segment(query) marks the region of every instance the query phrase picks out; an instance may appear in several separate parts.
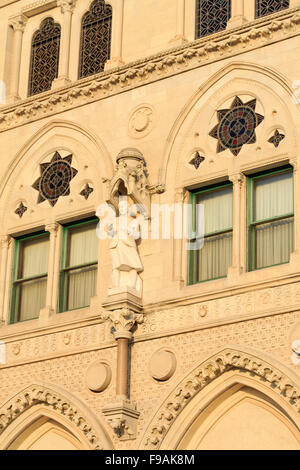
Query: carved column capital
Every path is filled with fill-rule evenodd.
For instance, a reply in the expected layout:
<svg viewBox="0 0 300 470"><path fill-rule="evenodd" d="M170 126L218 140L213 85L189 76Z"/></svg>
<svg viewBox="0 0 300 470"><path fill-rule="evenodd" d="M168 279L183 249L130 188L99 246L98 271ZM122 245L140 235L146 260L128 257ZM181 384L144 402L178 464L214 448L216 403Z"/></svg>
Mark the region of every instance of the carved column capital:
<svg viewBox="0 0 300 470"><path fill-rule="evenodd" d="M60 6L61 10L61 11L63 14L67 12L73 13L75 7L76 1L77 0L58 0L58 6Z"/></svg>
<svg viewBox="0 0 300 470"><path fill-rule="evenodd" d="M143 315L135 313L130 309L125 307L123 308L111 311L107 311L103 312L102 316L103 320L109 320L112 324L115 331L114 334L115 339L124 338L131 339L132 335L131 331L135 325L143 323L144 319Z"/></svg>
<svg viewBox="0 0 300 470"><path fill-rule="evenodd" d="M9 26L11 26L14 30L15 31L20 31L23 33L25 29L26 24L28 19L25 15L21 14L13 17L9 18Z"/></svg>
<svg viewBox="0 0 300 470"><path fill-rule="evenodd" d="M4 235L0 236L0 242L1 248L7 248L5 249L9 248L9 247L12 242L13 238L11 236L7 235Z"/></svg>
<svg viewBox="0 0 300 470"><path fill-rule="evenodd" d="M245 180L245 175L241 173L239 173L235 174L229 175L229 180L234 184L232 185L237 185L237 184L241 187Z"/></svg>
<svg viewBox="0 0 300 470"><path fill-rule="evenodd" d="M49 232L52 235L56 236L60 225L57 223L50 223L45 226L45 230Z"/></svg>

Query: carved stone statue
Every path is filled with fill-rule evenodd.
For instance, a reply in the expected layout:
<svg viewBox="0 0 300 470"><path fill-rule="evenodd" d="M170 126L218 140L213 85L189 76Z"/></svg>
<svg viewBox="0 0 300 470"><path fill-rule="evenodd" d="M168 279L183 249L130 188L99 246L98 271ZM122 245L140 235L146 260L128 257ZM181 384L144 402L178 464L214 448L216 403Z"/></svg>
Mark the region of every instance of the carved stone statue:
<svg viewBox="0 0 300 470"><path fill-rule="evenodd" d="M112 239L110 245L110 251L112 262L112 275L113 289L120 288L130 288L134 290L141 296L142 286L142 282L139 273L143 271L143 267L137 248L136 240L140 238L140 231L137 221L128 216L127 209L127 198L123 196L120 198L119 207L119 217L116 218L116 224L110 226L108 232L109 235Z"/></svg>

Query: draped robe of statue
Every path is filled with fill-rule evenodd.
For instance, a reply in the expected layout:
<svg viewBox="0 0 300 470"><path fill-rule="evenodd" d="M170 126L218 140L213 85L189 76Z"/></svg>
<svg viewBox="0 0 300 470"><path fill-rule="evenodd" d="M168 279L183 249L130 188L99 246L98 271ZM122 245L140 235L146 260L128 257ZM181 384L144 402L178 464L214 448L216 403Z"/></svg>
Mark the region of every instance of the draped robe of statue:
<svg viewBox="0 0 300 470"><path fill-rule="evenodd" d="M120 288L129 288L135 290L141 296L142 282L138 274L143 271L143 266L137 249L137 245L136 241L140 236L139 226L137 221L127 215L127 202L119 202L119 217L116 218L116 222L113 227L111 226L108 233L111 238L110 247L110 252L112 263L112 273L113 289Z"/></svg>

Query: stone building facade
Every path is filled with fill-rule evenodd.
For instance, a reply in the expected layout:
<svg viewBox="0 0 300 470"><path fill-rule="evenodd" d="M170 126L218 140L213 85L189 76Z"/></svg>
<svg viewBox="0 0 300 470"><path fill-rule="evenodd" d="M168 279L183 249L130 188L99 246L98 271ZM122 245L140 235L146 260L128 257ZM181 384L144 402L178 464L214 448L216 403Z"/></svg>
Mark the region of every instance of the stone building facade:
<svg viewBox="0 0 300 470"><path fill-rule="evenodd" d="M300 183L299 179L300 119L300 2L296 0L236 0L220 2L185 0L41 0L0 0L0 72L1 88L0 125L0 218L1 234L0 293L0 449L300 449L300 358ZM182 229L184 217L171 226L170 236L149 236L122 248L128 261L112 264L111 240L95 236L102 203L115 204L119 195L147 207L149 228L154 220L154 207L183 209L190 202L192 209L185 214L193 228L178 237L178 224ZM204 244L190 250L191 244L200 242L195 225L197 203L204 207ZM112 286L113 265L123 280ZM126 275L130 270L140 281L140 288ZM142 270L131 261L134 253L141 259Z"/></svg>

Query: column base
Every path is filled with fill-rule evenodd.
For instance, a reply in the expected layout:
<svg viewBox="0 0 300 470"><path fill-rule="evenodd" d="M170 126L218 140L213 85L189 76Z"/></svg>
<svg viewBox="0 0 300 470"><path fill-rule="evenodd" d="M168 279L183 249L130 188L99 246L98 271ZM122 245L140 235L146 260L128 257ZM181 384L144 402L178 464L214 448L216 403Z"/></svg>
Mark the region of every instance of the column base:
<svg viewBox="0 0 300 470"><path fill-rule="evenodd" d="M39 321L43 323L47 323L50 319L55 313L54 309L52 307L48 306L47 306L40 310L39 317Z"/></svg>
<svg viewBox="0 0 300 470"><path fill-rule="evenodd" d="M13 104L21 100L21 97L19 95L15 94L13 95L8 95L6 98L6 102L4 103L0 103L0 104L5 105L9 104Z"/></svg>
<svg viewBox="0 0 300 470"><path fill-rule="evenodd" d="M51 90L55 90L69 85L71 84L71 80L69 78L65 77L60 77L58 78L53 80L51 88Z"/></svg>
<svg viewBox="0 0 300 470"><path fill-rule="evenodd" d="M241 26L247 22L248 22L247 18L241 15L240 16L236 16L230 19L227 24L227 28L233 28Z"/></svg>
<svg viewBox="0 0 300 470"><path fill-rule="evenodd" d="M137 421L139 417L140 413L136 410L136 404L129 401L126 397L122 396L117 396L113 402L105 406L102 410L102 412L106 419L108 423L121 441L136 439L137 431Z"/></svg>
<svg viewBox="0 0 300 470"><path fill-rule="evenodd" d="M177 35L173 37L169 42L170 45L176 47L174 46L179 46L187 43L189 41L182 35Z"/></svg>
<svg viewBox="0 0 300 470"><path fill-rule="evenodd" d="M109 59L105 64L104 71L110 70L111 69L120 67L124 65L125 64L122 59L121 57L114 57L116 58Z"/></svg>

